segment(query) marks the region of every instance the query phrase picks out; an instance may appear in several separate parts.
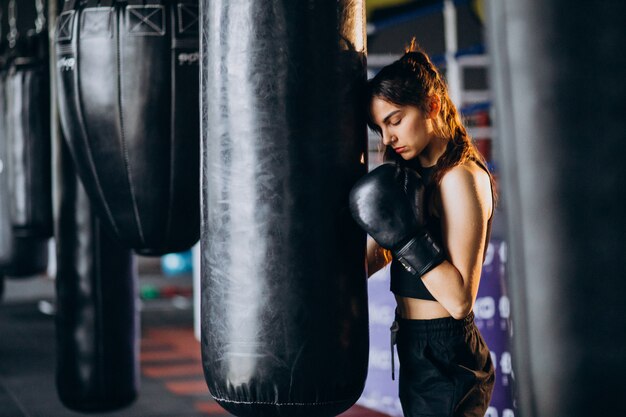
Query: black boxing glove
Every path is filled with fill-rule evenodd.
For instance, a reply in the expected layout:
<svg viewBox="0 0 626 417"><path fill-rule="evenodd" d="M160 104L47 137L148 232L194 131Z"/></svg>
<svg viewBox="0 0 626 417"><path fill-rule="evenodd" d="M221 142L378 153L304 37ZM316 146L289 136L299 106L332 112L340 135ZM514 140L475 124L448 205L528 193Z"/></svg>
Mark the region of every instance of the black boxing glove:
<svg viewBox="0 0 626 417"><path fill-rule="evenodd" d="M350 193L350 207L352 215L358 224L382 247L390 250L407 271L415 275L421 276L445 260L442 248L432 238L425 227L424 216L424 184L419 174L411 169L388 163L379 166L357 181Z"/></svg>

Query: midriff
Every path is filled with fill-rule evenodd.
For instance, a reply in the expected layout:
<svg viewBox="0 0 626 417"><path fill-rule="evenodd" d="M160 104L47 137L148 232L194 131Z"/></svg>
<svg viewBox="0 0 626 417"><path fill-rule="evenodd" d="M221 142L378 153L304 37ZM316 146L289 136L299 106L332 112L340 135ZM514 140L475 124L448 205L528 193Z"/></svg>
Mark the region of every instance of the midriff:
<svg viewBox="0 0 626 417"><path fill-rule="evenodd" d="M437 301L425 300L395 295L399 316L406 319L426 320L439 318L450 317L450 313Z"/></svg>

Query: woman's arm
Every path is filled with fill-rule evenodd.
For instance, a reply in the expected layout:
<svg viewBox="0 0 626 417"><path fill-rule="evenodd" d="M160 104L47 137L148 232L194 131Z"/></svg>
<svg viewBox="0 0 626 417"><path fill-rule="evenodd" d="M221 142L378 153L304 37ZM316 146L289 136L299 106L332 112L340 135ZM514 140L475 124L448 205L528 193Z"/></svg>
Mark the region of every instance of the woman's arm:
<svg viewBox="0 0 626 417"><path fill-rule="evenodd" d="M368 235L367 238L367 273L369 277L385 266L390 260L388 252L378 245L374 239Z"/></svg>
<svg viewBox="0 0 626 417"><path fill-rule="evenodd" d="M421 277L427 288L440 304L456 319L463 319L472 310L479 284L483 258L488 220L492 213L492 196L489 176L473 163L455 167L445 174L441 182L439 193L441 204L441 218L444 244L447 254L447 260Z"/></svg>

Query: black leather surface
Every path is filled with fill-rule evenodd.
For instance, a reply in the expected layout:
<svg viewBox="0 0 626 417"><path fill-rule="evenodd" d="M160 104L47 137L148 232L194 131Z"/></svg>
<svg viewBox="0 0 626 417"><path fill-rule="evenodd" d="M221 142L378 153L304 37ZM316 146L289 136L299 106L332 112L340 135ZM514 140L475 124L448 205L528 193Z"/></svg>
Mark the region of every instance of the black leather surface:
<svg viewBox="0 0 626 417"><path fill-rule="evenodd" d="M0 70L0 269L0 273L14 278L27 277L46 271L48 264L48 238L33 236L17 236L11 220L11 205L13 198L9 182L8 165L9 160L6 125L5 101L4 90L5 74Z"/></svg>
<svg viewBox="0 0 626 417"><path fill-rule="evenodd" d="M8 168L10 192L10 214L12 227L16 236L33 237L48 237L52 235L51 164L49 115L50 111L48 49L47 25L45 25L45 7L37 10L35 0L23 1L12 0L7 3L8 29L5 90L6 98L5 108L8 149Z"/></svg>
<svg viewBox="0 0 626 417"><path fill-rule="evenodd" d="M9 193L8 170L8 153L6 124L5 101L5 83L6 71L0 71L0 265L5 265L10 262L12 250L12 239L13 233L11 228L10 209L10 204L11 198Z"/></svg>
<svg viewBox="0 0 626 417"><path fill-rule="evenodd" d="M340 414L359 398L367 371L368 343L365 265L365 235L351 218L348 206L348 193L355 180L366 173L366 127L359 106L366 75L363 3L359 1L283 1L263 1L203 2L202 43L203 220L202 239L202 350L205 375L211 393L224 408L238 416L328 416Z"/></svg>
<svg viewBox="0 0 626 417"><path fill-rule="evenodd" d="M626 330L626 264L623 260L626 252L626 208L622 197L626 192L626 117L626 84L624 79L626 30L626 1L593 2L560 0L530 1L503 0L486 2L495 107L494 111L501 162L502 193L507 222L507 275L510 292L513 329L512 357L518 408L523 416L559 416L578 417L620 415L623 411Z"/></svg>
<svg viewBox="0 0 626 417"><path fill-rule="evenodd" d="M88 194L102 220L120 241L141 253L153 255L187 249L199 238L199 121L198 4L194 0L132 1L80 1L67 0L58 21L56 37L59 101L61 122L79 173Z"/></svg>
<svg viewBox="0 0 626 417"><path fill-rule="evenodd" d="M137 397L139 389L139 312L137 304L137 273L131 250L119 246L103 229L76 174L66 144L59 143L60 151L56 161L58 200L56 210L57 273L56 277L57 311L55 316L56 330L56 386L59 397L65 406L71 409L90 412L115 410L128 405Z"/></svg>
<svg viewBox="0 0 626 417"><path fill-rule="evenodd" d="M7 82L10 65L18 50L17 35L16 31L9 37L9 29L0 35L0 269L1 273L12 278L27 277L43 272L47 269L48 261L48 253L47 238L38 236L17 235L13 226L13 215L16 201L13 191L15 187L11 182L9 171L11 164L10 149L11 145L9 141L12 137L9 133L7 123ZM21 194L24 204L32 209L30 213L39 213L34 218L41 220L52 214L49 199L49 190L40 190L42 194L35 196L31 194ZM44 167L33 164L21 166L22 172L28 172L30 178L39 177L38 185L44 184L40 181L51 177ZM2 14L2 28L8 28L9 15L8 11L9 1L5 0L0 3ZM27 221L21 225L32 226L35 224L29 222L33 217L27 218L23 217ZM39 222L39 232L48 227ZM32 17L26 20L32 27L33 21ZM22 192L30 193L25 187ZM9 43L9 39L12 35L13 42ZM43 149L47 144L43 143Z"/></svg>

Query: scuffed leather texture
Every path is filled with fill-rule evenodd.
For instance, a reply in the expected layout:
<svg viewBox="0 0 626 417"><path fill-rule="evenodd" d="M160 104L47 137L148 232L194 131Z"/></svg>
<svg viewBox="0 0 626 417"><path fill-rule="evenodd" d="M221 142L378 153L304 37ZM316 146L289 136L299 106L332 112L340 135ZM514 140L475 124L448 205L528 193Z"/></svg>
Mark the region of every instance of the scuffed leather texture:
<svg viewBox="0 0 626 417"><path fill-rule="evenodd" d="M131 250L119 246L103 229L76 174L66 144L59 143L60 152L56 160L58 197L55 210L56 222L57 262L56 291L57 296L56 333L57 345L56 386L59 397L64 405L71 409L84 412L99 412L115 410L127 406L136 399L139 389L139 355L138 348L139 326L139 313L137 303L137 274Z"/></svg>
<svg viewBox="0 0 626 417"><path fill-rule="evenodd" d="M34 237L50 237L52 232L51 171L50 130L49 114L50 110L48 51L47 27L40 22L38 27L35 1L14 1L6 3L13 8L6 13L15 18L10 20L9 31L12 38L8 50L7 71L5 84L6 104L5 102L7 136L9 155L7 163L10 191L10 217L15 236Z"/></svg>
<svg viewBox="0 0 626 417"><path fill-rule="evenodd" d="M205 376L210 392L220 405L236 416L335 416L351 406L360 396L365 381L368 359L368 343L365 256L365 235L350 217L347 197L352 184L366 172L366 127L360 105L366 77L363 1L251 1L235 0L227 2L203 1L202 42L202 188L203 192L202 267L202 353Z"/></svg>
<svg viewBox="0 0 626 417"><path fill-rule="evenodd" d="M58 21L56 35L59 105L62 128L70 146L78 173L99 216L119 241L143 254L154 255L188 249L199 239L199 102L198 3L192 0L132 1L95 0L79 1L67 0Z"/></svg>

